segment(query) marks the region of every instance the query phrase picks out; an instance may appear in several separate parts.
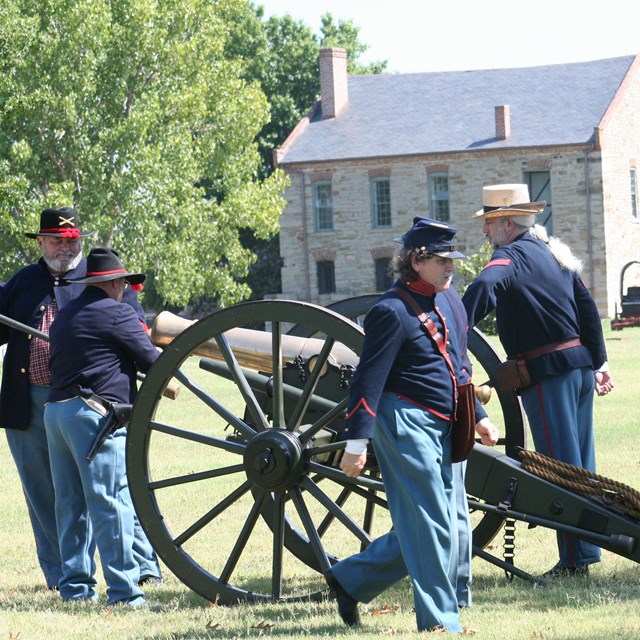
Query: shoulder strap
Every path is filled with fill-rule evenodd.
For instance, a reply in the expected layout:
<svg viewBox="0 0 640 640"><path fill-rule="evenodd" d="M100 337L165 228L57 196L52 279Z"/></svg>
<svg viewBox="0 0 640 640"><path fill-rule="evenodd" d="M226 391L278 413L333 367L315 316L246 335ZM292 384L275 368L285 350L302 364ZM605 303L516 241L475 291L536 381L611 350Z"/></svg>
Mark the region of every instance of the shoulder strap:
<svg viewBox="0 0 640 640"><path fill-rule="evenodd" d="M412 308L425 332L431 337L437 346L438 350L445 360L452 376L456 380L455 370L449 355L446 350L446 340L438 330L430 316L420 308L414 297L407 291L398 287L393 287L391 291L403 299Z"/></svg>

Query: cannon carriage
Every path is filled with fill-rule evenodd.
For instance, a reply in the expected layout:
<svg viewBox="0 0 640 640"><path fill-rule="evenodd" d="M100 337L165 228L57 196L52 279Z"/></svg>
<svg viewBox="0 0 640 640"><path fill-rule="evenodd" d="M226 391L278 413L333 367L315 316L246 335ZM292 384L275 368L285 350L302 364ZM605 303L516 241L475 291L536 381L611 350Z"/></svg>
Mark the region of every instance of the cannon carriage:
<svg viewBox="0 0 640 640"><path fill-rule="evenodd" d="M321 599L327 592L322 573L340 558L360 550L391 526L382 480L372 454L362 476L348 479L336 466L343 444L340 439L349 388L364 336L358 320L378 296L365 296L341 301L330 308L284 300L241 303L193 323L164 312L153 325L153 341L164 350L143 381L134 406L127 438L127 471L136 513L154 548L170 570L188 587L207 599L224 604ZM473 519L473 548L475 555L504 568L513 575L535 578L485 550L502 529L509 523L520 522L574 534L633 561L640 562L640 492L600 477L581 478L582 483L535 469L535 453L526 450L526 420L517 394L493 389L494 372L502 357L476 328L469 333L469 349L476 362L474 374L490 413L503 435L495 449L476 444L467 464L466 488ZM46 340L49 336L2 315L0 322ZM175 403L177 382L183 390Z"/></svg>
<svg viewBox="0 0 640 640"><path fill-rule="evenodd" d="M344 300L330 308L284 300L243 303L214 313L194 323L161 313L153 327L153 339L164 351L142 384L133 411L127 442L127 471L136 512L150 540L167 567L187 586L209 600L227 604L243 601L294 601L323 598L327 590L322 575L336 560L358 551L391 526L382 481L373 455L360 478L347 478L335 464L344 445L339 439L351 377L358 361L364 333L355 320L367 311L375 296ZM527 574L484 551L509 519L573 533L640 563L640 522L595 496L587 496L544 479L523 468L517 453L526 447L526 419L516 393L493 390L489 413L505 434L494 451L477 443L468 462L466 487L474 517L473 541L475 553L526 578ZM479 366L473 375L485 392L492 386L499 355L481 333L474 329L469 335L469 348ZM163 399L164 388L177 381L185 390L175 404ZM256 331L255 325L268 325L269 331Z"/></svg>

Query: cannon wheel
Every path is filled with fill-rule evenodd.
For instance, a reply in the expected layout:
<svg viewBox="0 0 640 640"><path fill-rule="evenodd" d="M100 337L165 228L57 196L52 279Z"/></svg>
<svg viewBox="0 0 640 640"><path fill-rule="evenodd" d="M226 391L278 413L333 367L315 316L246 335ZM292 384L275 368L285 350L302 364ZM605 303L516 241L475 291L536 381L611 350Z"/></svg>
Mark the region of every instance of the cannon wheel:
<svg viewBox="0 0 640 640"><path fill-rule="evenodd" d="M161 559L183 583L207 599L229 605L241 601L298 601L325 597L327 587L321 574L339 558L358 551L390 527L382 483L373 473L351 480L335 467L335 453L345 445L322 437L334 427L338 430L346 408L348 385L332 385L326 380L343 381L345 372L334 364L331 352L335 345L345 346L357 361L363 338L362 328L345 317L314 305L281 300L244 303L218 311L187 328L166 348L145 378L135 403L127 439L127 470L132 498L140 522ZM263 391L254 391L256 384L248 370L242 368L225 331L262 322L271 323L270 375ZM312 367L304 368L304 363L282 363L282 343L289 323L309 327L320 347ZM191 357L201 344L214 338L225 358L222 368L229 373L228 387L220 392L220 366L207 358ZM176 380L186 389L174 405L161 396L169 381ZM193 407L198 405L211 411L203 425L195 422ZM373 524L368 516L372 502L383 508ZM298 385L290 383L290 375L300 376ZM292 412L285 414L284 404L293 404Z"/></svg>
<svg viewBox="0 0 640 640"><path fill-rule="evenodd" d="M468 334L468 348L476 361L474 376L476 383L487 384L492 387L492 395L497 394L504 422L503 434L497 445L504 447L506 454L518 460L517 452L518 448L526 448L527 440L527 432L525 414L517 393L497 390L494 386L497 366L503 359L483 333L474 327ZM488 546L504 525L504 519L492 513L484 512L475 515L473 519L473 544L482 549ZM326 307L356 322L361 322L367 312L379 298L379 294L352 297L329 305ZM309 336L307 327L300 325L289 329L290 335ZM475 501L473 486L466 485L467 492ZM495 402L486 408L490 418L494 410ZM482 367L483 371L477 369L478 364ZM498 422L494 416L493 421Z"/></svg>

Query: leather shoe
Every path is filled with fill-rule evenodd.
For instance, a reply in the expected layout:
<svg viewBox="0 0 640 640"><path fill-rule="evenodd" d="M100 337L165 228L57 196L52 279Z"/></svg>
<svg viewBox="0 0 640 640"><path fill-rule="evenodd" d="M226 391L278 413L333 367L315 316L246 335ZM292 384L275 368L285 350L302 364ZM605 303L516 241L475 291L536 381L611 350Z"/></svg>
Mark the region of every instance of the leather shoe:
<svg viewBox="0 0 640 640"><path fill-rule="evenodd" d="M142 587L143 586L155 586L163 584L163 579L160 577L152 575L146 575L142 576L138 582L138 586Z"/></svg>
<svg viewBox="0 0 640 640"><path fill-rule="evenodd" d="M337 602L339 614L344 623L348 626L355 626L361 623L358 609L358 601L351 597L342 587L330 569L324 575L326 581Z"/></svg>
<svg viewBox="0 0 640 640"><path fill-rule="evenodd" d="M563 567L558 564L556 564L553 568L544 573L541 577L550 579L574 577L588 577L589 573L589 568L588 564L577 565L572 567Z"/></svg>

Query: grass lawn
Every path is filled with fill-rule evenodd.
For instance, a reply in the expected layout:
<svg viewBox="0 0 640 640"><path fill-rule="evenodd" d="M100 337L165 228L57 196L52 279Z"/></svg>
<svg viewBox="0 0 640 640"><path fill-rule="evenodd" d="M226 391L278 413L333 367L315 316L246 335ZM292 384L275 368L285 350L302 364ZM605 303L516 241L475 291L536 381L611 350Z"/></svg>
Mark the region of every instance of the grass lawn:
<svg viewBox="0 0 640 640"><path fill-rule="evenodd" d="M18 478L4 436L0 438L0 544L0 640L51 639L144 639L255 638L266 636L285 638L358 637L369 638L416 637L410 582L403 580L363 609L363 625L354 631L342 626L332 601L228 606L214 605L191 591L165 568L165 584L147 589L148 609L136 611L106 608L103 579L98 575L102 604L64 604L56 593L46 590L36 559L34 543ZM590 579L563 580L541 588L517 578L510 582L501 570L480 559L474 560L474 606L461 613L462 624L481 638L507 640L607 640L640 638L640 565L605 550L602 563L592 568ZM595 398L596 446L599 473L640 490L640 428L637 369L640 358L640 327L611 332L607 321L605 328L610 362L616 388L607 398ZM525 571L537 575L556 563L555 532L516 524L515 563ZM178 450L158 437L153 452L154 479L207 470L209 462L200 458L198 444L192 441ZM201 489L183 485L166 492L166 508L177 531L208 508L210 497ZM183 390L176 401L164 401L156 419L187 425L195 431L211 417L187 390ZM193 557L211 557L212 565L226 559L235 539L231 512L228 531L217 529L208 538L193 541ZM271 555L260 548L247 550L246 562L255 573L270 567ZM491 553L502 556L502 533L492 544ZM226 399L232 391L232 383L220 383L219 394ZM233 409L242 412L241 404Z"/></svg>

